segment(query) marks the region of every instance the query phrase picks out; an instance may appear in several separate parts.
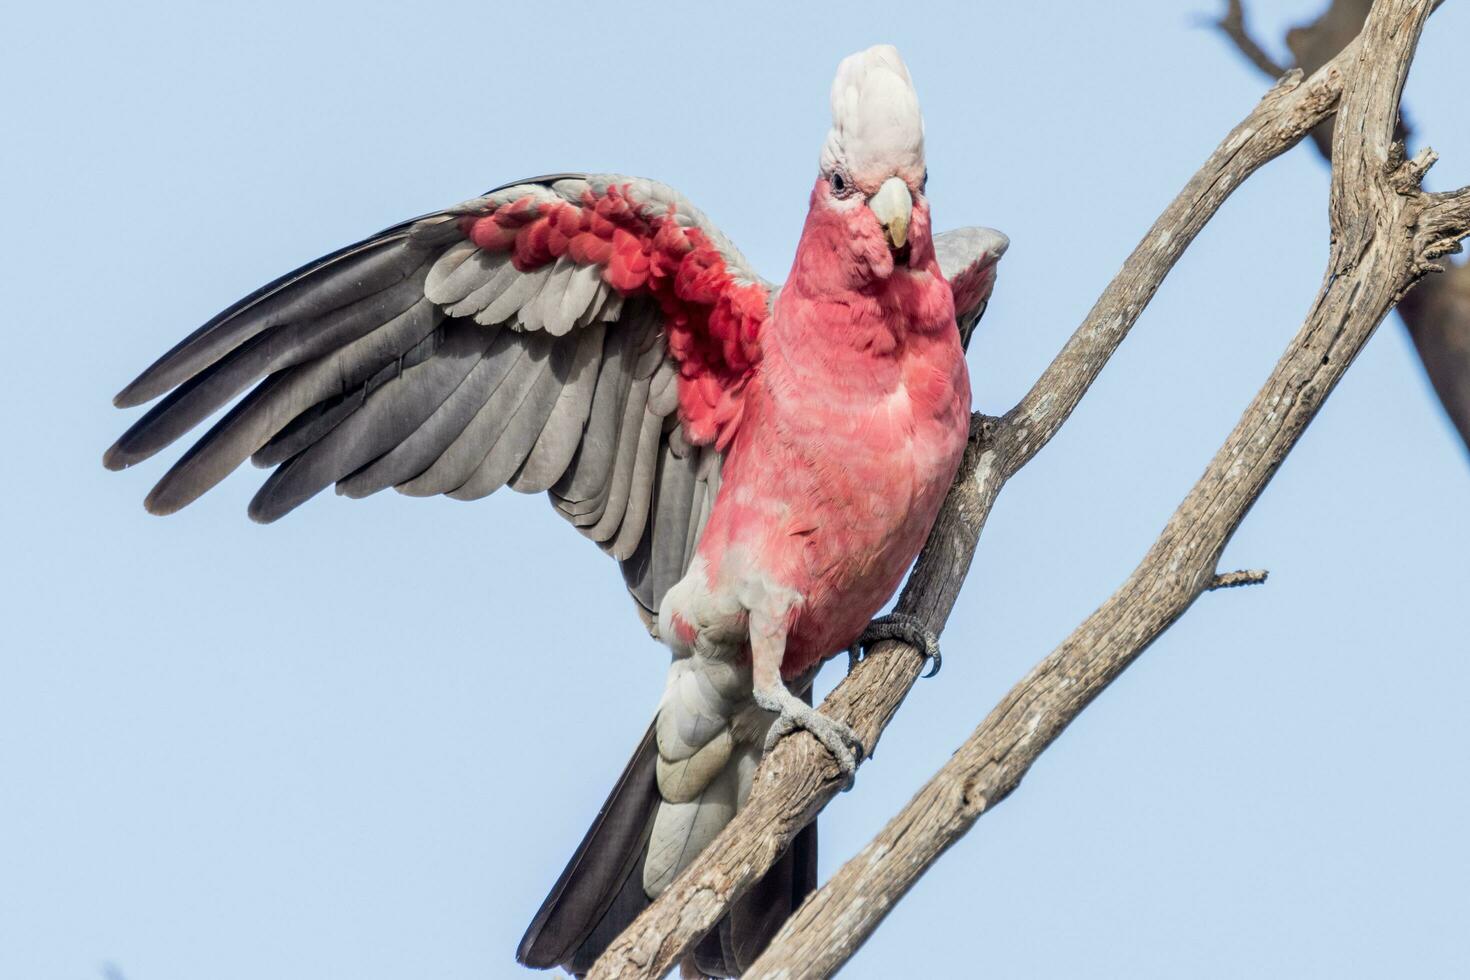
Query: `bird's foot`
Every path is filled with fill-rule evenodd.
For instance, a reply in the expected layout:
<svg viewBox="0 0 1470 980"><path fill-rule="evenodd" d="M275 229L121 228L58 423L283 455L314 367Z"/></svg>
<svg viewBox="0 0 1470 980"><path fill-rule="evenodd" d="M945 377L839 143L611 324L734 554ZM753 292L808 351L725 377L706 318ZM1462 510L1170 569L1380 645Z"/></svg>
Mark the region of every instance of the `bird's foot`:
<svg viewBox="0 0 1470 980"><path fill-rule="evenodd" d="M849 672L862 660L867 649L884 640L900 640L921 651L925 659L932 662L930 669L922 676L931 677L938 673L943 662L937 638L918 617L900 613L892 613L872 620L858 641L849 648Z"/></svg>
<svg viewBox="0 0 1470 980"><path fill-rule="evenodd" d="M767 733L764 745L764 752L770 752L781 738L799 729L807 730L832 754L846 780L845 790L853 785L856 768L865 755L865 749L857 734L850 726L824 715L788 691L784 685L777 684L772 690L754 690L754 699L761 708L779 714Z"/></svg>

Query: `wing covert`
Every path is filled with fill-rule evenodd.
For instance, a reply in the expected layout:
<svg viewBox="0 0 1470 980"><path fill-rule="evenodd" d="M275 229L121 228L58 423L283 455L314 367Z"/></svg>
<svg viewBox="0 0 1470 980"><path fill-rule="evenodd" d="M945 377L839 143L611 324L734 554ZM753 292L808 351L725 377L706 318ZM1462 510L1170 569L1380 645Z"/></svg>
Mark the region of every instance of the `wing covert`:
<svg viewBox="0 0 1470 980"><path fill-rule="evenodd" d="M934 237L935 253L942 273L951 286L954 297L957 321L963 344L967 347L974 328L984 312L995 285L997 264L1009 246L1009 239L1001 232L986 227L965 227L943 233Z"/></svg>

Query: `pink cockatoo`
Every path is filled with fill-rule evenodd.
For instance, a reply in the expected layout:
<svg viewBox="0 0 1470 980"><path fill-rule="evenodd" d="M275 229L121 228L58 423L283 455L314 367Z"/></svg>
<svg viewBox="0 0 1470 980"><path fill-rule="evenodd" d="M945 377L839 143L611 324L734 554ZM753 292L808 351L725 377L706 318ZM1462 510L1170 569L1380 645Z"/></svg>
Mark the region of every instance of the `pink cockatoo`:
<svg viewBox="0 0 1470 980"><path fill-rule="evenodd" d="M115 398L125 408L167 395L106 452L106 466L123 469L159 451L246 389L248 393L173 466L146 499L152 513L176 512L249 459L275 468L249 507L256 521L272 522L328 486L354 498L391 486L406 494L478 499L506 484L522 492L547 491L557 511L617 560L646 627L674 653L655 719L601 813L527 932L517 955L526 965L584 972L605 945L709 843L742 803L763 750L798 726L815 734L850 775L863 754L854 732L810 707L809 681L822 661L875 635L906 635L932 652L932 639L902 620L867 629L921 548L966 446L971 396L962 345L989 298L1005 236L975 227L932 238L921 114L909 73L893 46L877 46L842 60L831 93L832 118L790 278L778 290L757 276L727 238L677 192L650 180L612 175L558 175L517 182L440 212L406 222L302 267L234 304L169 351ZM815 883L815 829L811 829L698 947L692 966L712 975L738 975Z"/></svg>

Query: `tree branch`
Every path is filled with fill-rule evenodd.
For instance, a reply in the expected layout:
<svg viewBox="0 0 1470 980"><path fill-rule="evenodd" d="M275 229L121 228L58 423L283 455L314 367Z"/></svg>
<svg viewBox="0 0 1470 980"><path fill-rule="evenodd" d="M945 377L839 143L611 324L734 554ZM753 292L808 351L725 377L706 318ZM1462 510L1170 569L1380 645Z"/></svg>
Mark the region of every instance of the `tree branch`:
<svg viewBox="0 0 1470 980"><path fill-rule="evenodd" d="M1447 274L1422 283L1401 301L1398 310L1433 388L1466 447L1470 450L1470 262L1447 266ZM1362 26L1370 5L1369 0L1334 0L1319 18L1289 31L1285 39L1299 69L1314 71L1354 38ZM1281 74L1281 69L1268 59L1246 29L1241 0L1228 0L1227 10L1216 26L1252 64L1273 78ZM1330 122L1325 122L1311 134L1323 158L1331 159L1333 133ZM1396 138L1407 143L1410 133L1401 113Z"/></svg>
<svg viewBox="0 0 1470 980"><path fill-rule="evenodd" d="M1233 533L1360 350L1403 292L1430 269L1433 256L1470 233L1470 190L1451 195L1428 195L1418 188L1432 153L1407 162L1393 136L1401 88L1431 4L1426 0L1377 0L1354 54L1335 137L1331 203L1332 245L1327 278L1300 330L1251 404L1138 567L1112 596L1009 692L949 761L894 819L796 912L745 976L789 980L830 976L854 953L925 870L984 814L1012 792L1036 759L1095 697L1208 589L1232 577L1216 575L1216 563Z"/></svg>
<svg viewBox="0 0 1470 980"><path fill-rule="evenodd" d="M1343 89L1343 69L1355 53L1354 47L1304 81L1300 72L1290 73L1234 128L1154 224L1067 343L1026 396L1001 419L976 414L961 468L897 606L940 634L956 600L990 510L1002 486L1056 434L1106 364L1188 245L1234 190L1257 169L1295 145L1334 110ZM588 975L597 980L661 977L681 959L745 889L758 880L843 785L834 760L815 739L803 731L781 740L762 762L746 805L695 861L610 945ZM921 652L896 641L879 644L823 702L823 712L852 726L871 749L919 675L923 662Z"/></svg>
<svg viewBox="0 0 1470 980"><path fill-rule="evenodd" d="M1245 23L1245 15L1241 0L1228 0L1225 13L1214 24L1226 37L1232 41L1243 56L1264 73L1274 78L1284 75L1288 69L1278 64L1260 45L1250 33Z"/></svg>

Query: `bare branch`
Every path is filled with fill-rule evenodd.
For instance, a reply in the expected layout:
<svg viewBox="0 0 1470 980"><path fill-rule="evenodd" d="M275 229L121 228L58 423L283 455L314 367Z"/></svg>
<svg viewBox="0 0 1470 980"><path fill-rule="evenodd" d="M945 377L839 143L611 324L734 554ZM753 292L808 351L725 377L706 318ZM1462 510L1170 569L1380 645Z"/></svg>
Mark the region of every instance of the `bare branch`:
<svg viewBox="0 0 1470 980"><path fill-rule="evenodd" d="M1253 569L1251 570L1239 570L1227 573L1216 574L1205 587L1206 591L1234 588L1264 583L1268 580L1269 572L1263 569Z"/></svg>
<svg viewBox="0 0 1470 980"><path fill-rule="evenodd" d="M1447 266L1445 275L1423 282L1403 299L1397 308L1433 388L1466 447L1470 450L1470 262ZM1334 0L1316 20L1290 30L1285 39L1298 67L1311 73L1357 36L1370 6L1369 0ZM1272 78L1282 73L1274 63L1264 63L1248 46L1256 43L1245 34L1244 13L1240 0L1231 0L1218 26L1249 60ZM1333 130L1328 120L1314 130L1311 137L1324 157L1331 159ZM1401 108L1396 139L1407 142L1410 134Z"/></svg>
<svg viewBox="0 0 1470 980"><path fill-rule="evenodd" d="M1453 193L1433 193L1426 195L1427 203L1416 232L1416 243L1430 259L1461 251L1464 225L1470 218L1470 192L1463 188Z"/></svg>
<svg viewBox="0 0 1470 980"><path fill-rule="evenodd" d="M1407 162L1393 138L1399 94L1430 4L1427 0L1376 0L1355 55L1340 110L1331 198L1332 244L1329 273L1302 327L1245 413L1138 567L1111 597L1005 696L952 758L878 835L795 913L745 976L789 980L829 977L854 953L919 877L987 811L1013 791L1035 760L1103 689L1188 609L1200 594L1223 579L1212 571L1230 537L1379 323L1426 266L1425 224L1434 227L1429 240L1440 245L1470 233L1470 210L1464 195L1425 195L1417 185L1431 157Z"/></svg>
<svg viewBox="0 0 1470 980"><path fill-rule="evenodd" d="M1106 364L1188 245L1234 190L1255 171L1296 144L1334 111L1343 88L1343 68L1355 54L1355 46L1305 81L1299 72L1284 77L1225 139L1154 224L1079 327L1028 394L1001 419L976 415L960 471L896 608L921 619L932 632L940 634L956 600L990 510L1003 484L1056 434ZM746 805L696 860L605 951L588 978L663 977L719 919L732 901L759 878L843 785L835 761L814 738L803 732L784 738L762 762ZM923 668L922 653L897 641L878 645L824 701L823 712L852 726L872 748Z"/></svg>

